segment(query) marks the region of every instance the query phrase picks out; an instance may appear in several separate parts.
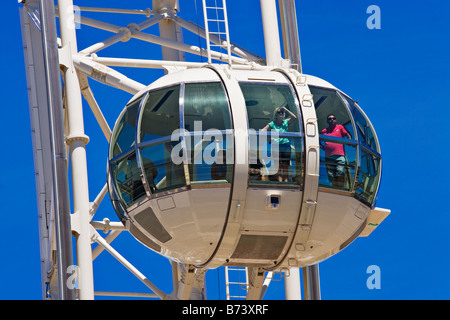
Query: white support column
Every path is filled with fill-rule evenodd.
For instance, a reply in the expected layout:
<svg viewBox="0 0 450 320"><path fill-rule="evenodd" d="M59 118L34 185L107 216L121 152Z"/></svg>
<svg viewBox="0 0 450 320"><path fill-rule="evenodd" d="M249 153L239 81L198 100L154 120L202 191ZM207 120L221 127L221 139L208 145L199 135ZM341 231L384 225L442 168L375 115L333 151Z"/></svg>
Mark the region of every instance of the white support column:
<svg viewBox="0 0 450 320"><path fill-rule="evenodd" d="M78 275L79 298L82 300L94 300L94 294L91 241L90 230L90 226L89 201L86 153L85 147L89 140L84 131L84 127L81 92L77 74L70 57L66 62L65 70L63 75L64 80L67 116L69 132L66 141L70 148L70 152L72 175L73 202L74 214L72 218L76 241L76 251L78 270ZM58 0L60 23L60 31L63 50L68 50L70 56L77 54L77 48L74 18L73 0Z"/></svg>
<svg viewBox="0 0 450 320"><path fill-rule="evenodd" d="M183 40L181 28L171 19L179 9L179 0L153 0L152 7L153 13L160 14L166 18L159 20L159 27L160 37L163 38L173 40L178 42L183 43ZM171 61L185 61L185 56L184 52L172 48L161 46L162 53L163 59Z"/></svg>
<svg viewBox="0 0 450 320"><path fill-rule="evenodd" d="M263 29L265 45L266 57L267 65L275 67L281 67L281 53L279 33L277 13L276 0L260 0L262 17Z"/></svg>
<svg viewBox="0 0 450 320"><path fill-rule="evenodd" d="M46 181L52 188L53 199L51 200L53 213L55 223L54 228L54 235L56 242L56 253L57 275L58 293L57 298L63 300L71 300L75 299L75 293L73 289L66 285L68 278L67 269L73 265L72 240L70 218L70 207L69 184L66 163L66 158L65 146L63 106L61 84L59 80L60 72L58 54L57 35L53 1L47 0L41 0L39 3L41 34L41 45L44 69L42 71L45 76L43 86L47 100L47 114L48 136L50 148L50 160L52 171L50 181Z"/></svg>
<svg viewBox="0 0 450 320"><path fill-rule="evenodd" d="M291 68L295 69L302 74L301 56L300 51L300 46L298 33L297 18L296 13L295 0L279 0L280 11L282 28L285 58L290 59Z"/></svg>
<svg viewBox="0 0 450 320"><path fill-rule="evenodd" d="M289 275L285 275L285 290L286 300L301 300L301 296L300 275L299 269L298 267L294 267L289 269Z"/></svg>
<svg viewBox="0 0 450 320"><path fill-rule="evenodd" d="M314 265L308 266L303 269L304 283L304 288L305 300L320 300L321 298L320 287L320 283L319 268L318 263Z"/></svg>

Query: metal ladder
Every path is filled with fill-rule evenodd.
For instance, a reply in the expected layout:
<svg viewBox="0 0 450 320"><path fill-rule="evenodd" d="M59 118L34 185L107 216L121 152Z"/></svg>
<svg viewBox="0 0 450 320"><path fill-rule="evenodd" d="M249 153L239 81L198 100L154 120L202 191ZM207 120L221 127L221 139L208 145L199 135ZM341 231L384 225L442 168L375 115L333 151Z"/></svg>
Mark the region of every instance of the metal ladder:
<svg viewBox="0 0 450 320"><path fill-rule="evenodd" d="M221 52L221 49L226 49L228 57L228 63L231 67L231 48L229 36L228 19L227 20L226 0L202 0L203 4L203 8L205 24L206 38L208 59L208 63L211 63L211 47L219 47ZM218 41L215 41L219 44L212 43L211 39L215 36L218 37Z"/></svg>
<svg viewBox="0 0 450 320"><path fill-rule="evenodd" d="M226 295L226 300L237 299L245 299L247 294L248 282L248 275L247 268L243 267L231 267L225 266ZM245 282L242 282L244 278Z"/></svg>

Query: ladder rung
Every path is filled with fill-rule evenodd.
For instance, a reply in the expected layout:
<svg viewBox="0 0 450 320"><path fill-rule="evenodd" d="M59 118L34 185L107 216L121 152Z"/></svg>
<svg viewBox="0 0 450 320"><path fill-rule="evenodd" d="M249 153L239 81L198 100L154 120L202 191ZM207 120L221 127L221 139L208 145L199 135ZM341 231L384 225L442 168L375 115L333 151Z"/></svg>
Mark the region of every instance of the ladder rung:
<svg viewBox="0 0 450 320"><path fill-rule="evenodd" d="M210 51L212 47L224 49L228 52L228 62L231 66L232 57L231 53L230 44L224 45L212 45L209 37L212 36L218 37L220 42L225 41L229 42L229 37L227 16L225 0L219 1L219 3L211 3L211 1L203 0L204 19L207 43L208 57L208 63L211 63L212 58L211 55L211 51ZM219 59L225 59L225 56L223 56ZM212 30L218 30L214 31L209 30L210 26ZM216 27L212 24L217 24L217 27ZM215 14L212 10L216 10ZM222 12L218 13L220 9ZM223 32L222 29L226 29Z"/></svg>

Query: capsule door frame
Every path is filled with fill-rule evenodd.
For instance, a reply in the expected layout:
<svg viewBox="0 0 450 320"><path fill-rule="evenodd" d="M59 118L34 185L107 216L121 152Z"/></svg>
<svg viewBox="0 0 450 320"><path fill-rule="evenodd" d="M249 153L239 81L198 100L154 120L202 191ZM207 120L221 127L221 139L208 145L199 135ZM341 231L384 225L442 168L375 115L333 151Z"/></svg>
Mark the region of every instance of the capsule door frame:
<svg viewBox="0 0 450 320"><path fill-rule="evenodd" d="M240 231L246 199L247 188L248 162L248 135L247 124L248 122L244 97L240 88L238 82L228 69L228 67L221 67L213 65L208 65L204 67L211 69L216 72L221 80L229 102L233 131L233 137L234 141L233 145L234 151L233 179L231 186L231 193L227 215L222 234L218 244L210 259L203 264L195 267L202 267L215 268L224 265L232 254L236 243L239 238Z"/></svg>
<svg viewBox="0 0 450 320"><path fill-rule="evenodd" d="M276 69L275 71L282 73L290 82L295 91L300 104L300 109L304 128L305 166L303 181L303 198L301 203L299 219L293 241L289 250L284 259L277 267L281 265L287 265L291 267L299 266L296 257L296 253L306 246L313 223L317 204L318 196L320 161L320 149L317 116L315 111L313 97L307 84L307 76L294 70Z"/></svg>

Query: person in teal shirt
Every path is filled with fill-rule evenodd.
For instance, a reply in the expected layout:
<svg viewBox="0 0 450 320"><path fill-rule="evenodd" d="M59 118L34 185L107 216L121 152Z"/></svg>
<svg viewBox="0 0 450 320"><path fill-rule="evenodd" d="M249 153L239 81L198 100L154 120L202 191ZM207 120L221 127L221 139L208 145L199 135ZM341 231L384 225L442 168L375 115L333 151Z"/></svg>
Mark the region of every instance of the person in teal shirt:
<svg viewBox="0 0 450 320"><path fill-rule="evenodd" d="M280 182L288 182L288 170L290 165L291 149L290 140L285 137L274 138L272 142L278 143L279 149L278 161L279 163L279 169L277 173L275 178ZM288 109L284 107L280 107L274 110L274 120L267 124L262 130L265 131L271 130L275 131L279 133L283 133L288 132L288 126L291 121L298 117ZM284 119L287 113L291 118Z"/></svg>

